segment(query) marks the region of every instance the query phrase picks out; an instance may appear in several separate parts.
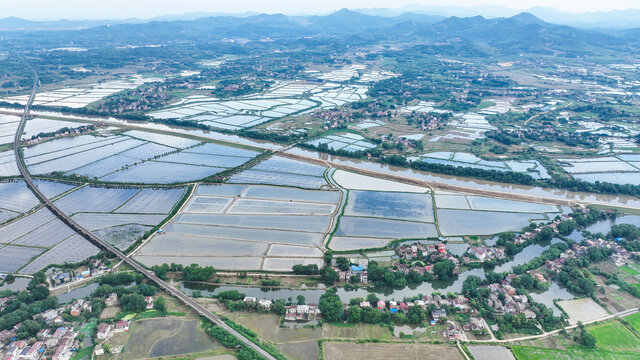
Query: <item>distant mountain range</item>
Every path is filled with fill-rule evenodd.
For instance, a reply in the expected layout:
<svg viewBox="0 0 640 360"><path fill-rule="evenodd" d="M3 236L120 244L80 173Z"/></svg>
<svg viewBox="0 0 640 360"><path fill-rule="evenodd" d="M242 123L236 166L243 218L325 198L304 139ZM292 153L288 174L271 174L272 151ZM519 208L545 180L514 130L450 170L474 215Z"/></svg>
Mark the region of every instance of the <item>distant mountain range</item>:
<svg viewBox="0 0 640 360"><path fill-rule="evenodd" d="M522 13L508 17L486 18L482 16L464 17L448 17L417 13L403 13L396 16L379 16L343 9L328 15L290 16L279 14L270 15L222 16L205 17L185 20L169 20L144 22L138 20L122 23L85 23L86 27L82 28L82 22L62 21L50 23L38 23L15 18L0 19L0 28L25 29L29 36L14 31L15 37L28 38L29 42L35 43L36 39L56 39L58 45L71 36L74 44L85 43L90 46L98 44L157 44L183 41L193 39L200 41L230 38L263 39L268 38L290 40L313 37L347 37L359 43L376 43L382 41L416 41L428 43L449 43L453 47L470 48L483 56L502 53L538 52L551 54L561 52L571 56L589 52L625 49L634 49L640 42L638 38L639 29L599 31L554 24L543 20L530 13ZM53 29L83 29L70 32L53 31ZM4 32L4 36L10 38L11 32ZM49 25L49 30L41 30L45 25Z"/></svg>
<svg viewBox="0 0 640 360"><path fill-rule="evenodd" d="M529 13L547 22L562 25L592 29L626 29L640 27L640 9L633 9L578 13L564 12L548 7L535 7L522 11L515 10L504 6L477 6L469 7L409 5L397 9L379 8L358 9L354 11L362 14L387 18L428 16L437 21L451 16L462 17L473 17L478 15L488 18L511 17L523 12ZM150 19L131 18L127 19L73 20L32 21L14 17L0 18L0 31L17 30L59 30L82 29L103 25L132 24L148 23L155 21L168 21L193 20L210 17L230 17L245 18L255 16L260 14L249 12L238 14L202 12L194 12L190 13L158 16ZM297 15L290 18L320 17L324 16L301 16Z"/></svg>

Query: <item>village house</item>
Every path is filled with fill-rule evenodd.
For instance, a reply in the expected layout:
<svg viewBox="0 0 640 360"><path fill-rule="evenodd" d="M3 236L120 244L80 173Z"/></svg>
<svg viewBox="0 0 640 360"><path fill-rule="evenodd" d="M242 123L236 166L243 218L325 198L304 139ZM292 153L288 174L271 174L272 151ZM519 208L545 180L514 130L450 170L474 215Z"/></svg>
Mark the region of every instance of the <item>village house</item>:
<svg viewBox="0 0 640 360"><path fill-rule="evenodd" d="M114 330L115 333L124 332L129 330L130 322L131 321L119 320L121 321L117 321L115 325Z"/></svg>
<svg viewBox="0 0 640 360"><path fill-rule="evenodd" d="M261 299L260 301L259 299L258 305L262 308L266 310L268 310L271 308L272 302L271 300L265 299Z"/></svg>
<svg viewBox="0 0 640 360"><path fill-rule="evenodd" d="M433 320L438 321L441 319L446 318L446 311L443 309L436 309L431 312L431 318L432 316Z"/></svg>
<svg viewBox="0 0 640 360"><path fill-rule="evenodd" d="M111 337L112 333L112 329L111 325L103 323L102 323L98 325L96 336L98 340L105 340Z"/></svg>
<svg viewBox="0 0 640 360"><path fill-rule="evenodd" d="M284 321L300 322L306 322L316 320L316 316L319 311L316 305L297 305L287 306Z"/></svg>
<svg viewBox="0 0 640 360"><path fill-rule="evenodd" d="M484 320L480 317L470 317L470 321L463 325L463 330L465 331L469 331L473 333L478 333L485 329L484 322Z"/></svg>
<svg viewBox="0 0 640 360"><path fill-rule="evenodd" d="M459 328L454 325L450 325L447 329L444 336L450 340L460 340L462 337L462 333Z"/></svg>
<svg viewBox="0 0 640 360"><path fill-rule="evenodd" d="M106 307L110 307L117 306L118 304L118 297L117 293L111 293L105 300L105 305Z"/></svg>

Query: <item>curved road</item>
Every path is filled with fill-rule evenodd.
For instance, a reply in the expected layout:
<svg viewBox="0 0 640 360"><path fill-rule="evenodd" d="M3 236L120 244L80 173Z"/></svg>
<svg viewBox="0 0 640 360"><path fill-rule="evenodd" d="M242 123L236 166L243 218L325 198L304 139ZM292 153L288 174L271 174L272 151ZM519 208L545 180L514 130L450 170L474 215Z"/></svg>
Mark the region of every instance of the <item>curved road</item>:
<svg viewBox="0 0 640 360"><path fill-rule="evenodd" d="M14 138L14 153L19 170L26 182L28 186L40 200L62 221L71 228L78 234L97 246L114 254L124 262L141 273L168 293L179 299L182 303L196 311L199 315L204 317L227 331L237 338L247 346L251 348L267 359L272 360L277 360L264 350L235 330L226 324L218 317L193 300L158 277L153 272L149 271L117 249L106 242L100 239L84 228L55 206L34 184L26 168L19 155L19 144L29 111L29 109L35 97L36 88L38 83L38 73L29 65L27 65L34 74L34 82L29 99L23 111L19 125Z"/></svg>

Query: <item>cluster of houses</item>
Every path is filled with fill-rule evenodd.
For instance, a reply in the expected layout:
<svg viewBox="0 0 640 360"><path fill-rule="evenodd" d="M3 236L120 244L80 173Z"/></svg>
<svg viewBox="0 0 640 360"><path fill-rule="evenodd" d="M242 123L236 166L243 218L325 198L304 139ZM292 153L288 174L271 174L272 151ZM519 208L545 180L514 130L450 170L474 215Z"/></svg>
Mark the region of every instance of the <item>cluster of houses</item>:
<svg viewBox="0 0 640 360"><path fill-rule="evenodd" d="M368 301L363 301L359 304L361 308L375 306L378 310L383 311L388 310L393 313L400 311L404 312L414 306L419 306L425 310L431 305L439 307L431 312L433 320L438 321L446 317L446 311L442 308L446 306L455 309L456 312L465 313L470 310L468 299L461 295L454 297L444 297L436 294L433 296L424 296L420 299L410 302L399 302L391 300L387 302L380 300L373 304Z"/></svg>
<svg viewBox="0 0 640 360"><path fill-rule="evenodd" d="M515 276L514 274L510 274L500 283L494 283L484 286L490 290L488 301L488 305L498 314L523 315L528 319L536 319L536 312L532 311L526 295L517 295L515 287L511 285L511 282Z"/></svg>
<svg viewBox="0 0 640 360"><path fill-rule="evenodd" d="M589 248L592 247L605 248L613 250L611 258L617 266L622 266L628 263L633 256L640 256L640 252L630 252L617 242L610 242L600 238L596 239L588 239L584 241L585 245L574 243L557 258L552 260L547 260L545 263L544 268L552 272L559 272L562 268L566 260L572 258L579 258L587 254Z"/></svg>
<svg viewBox="0 0 640 360"><path fill-rule="evenodd" d="M460 271L458 258L447 252L445 243L431 244L426 244L417 243L398 246L395 250L396 254L402 259L409 260L424 260L432 262L435 262L443 260L448 260L455 263L454 274L458 274ZM433 265L429 264L425 266L409 266L398 261L396 261L391 265L395 268L406 275L411 271L417 272L422 276L425 272L429 273L433 273Z"/></svg>
<svg viewBox="0 0 640 360"><path fill-rule="evenodd" d="M59 286L63 284L68 284L72 282L104 274L109 268L100 260L92 259L87 269L82 271L59 272L54 268L48 271L48 276L51 286Z"/></svg>
<svg viewBox="0 0 640 360"><path fill-rule="evenodd" d="M271 300L265 299L264 298L259 300L257 298L253 297L245 297L243 300L245 304L257 304L258 308L266 310L270 310L273 303Z"/></svg>
<svg viewBox="0 0 640 360"><path fill-rule="evenodd" d="M478 246L470 247L467 251L468 254L474 257L478 260L482 262L493 259L503 259L505 256L505 249L498 247L489 247L482 245Z"/></svg>
<svg viewBox="0 0 640 360"><path fill-rule="evenodd" d="M316 109L312 115L314 119L322 120L325 124L323 129L327 130L339 127L343 124L353 122L352 113L343 109Z"/></svg>
<svg viewBox="0 0 640 360"><path fill-rule="evenodd" d="M70 128L66 127L54 133L41 133L34 135L29 139L24 140L24 145L34 145L46 139L53 137L57 137L78 136L92 131L99 127L105 128L107 125L103 123L93 125L84 125L74 128Z"/></svg>
<svg viewBox="0 0 640 360"><path fill-rule="evenodd" d="M364 284L368 284L368 276L367 271L369 259L352 259L349 268L345 271L338 269L334 264L333 268L338 274L340 281L349 281L353 276L357 277L360 283Z"/></svg>
<svg viewBox="0 0 640 360"><path fill-rule="evenodd" d="M314 304L310 304L308 305L295 305L287 306L284 318L285 321L294 322L308 322L317 320L317 316L320 312L319 308Z"/></svg>
<svg viewBox="0 0 640 360"><path fill-rule="evenodd" d="M102 323L98 325L96 335L97 340L106 340L112 337L116 333L128 331L130 326L130 321L121 320L113 324Z"/></svg>
<svg viewBox="0 0 640 360"><path fill-rule="evenodd" d="M24 340L10 342L5 349L1 349L0 353L4 355L3 360L37 360L43 358L47 353L47 359L56 360L68 360L72 354L78 347L78 341L76 340L77 332L72 328L59 327L53 332L48 329L44 329L38 332L36 341L31 344Z"/></svg>

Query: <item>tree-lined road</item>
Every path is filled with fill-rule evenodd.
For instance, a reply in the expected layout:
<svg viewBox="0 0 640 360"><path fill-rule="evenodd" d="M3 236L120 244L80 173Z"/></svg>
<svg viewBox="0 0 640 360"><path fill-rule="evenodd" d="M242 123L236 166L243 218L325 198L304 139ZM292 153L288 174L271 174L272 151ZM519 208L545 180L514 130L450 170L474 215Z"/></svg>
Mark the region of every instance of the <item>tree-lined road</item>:
<svg viewBox="0 0 640 360"><path fill-rule="evenodd" d="M156 276L153 272L149 271L132 259L128 257L122 252L111 245L95 236L64 213L47 198L35 185L22 160L19 153L19 145L29 112L29 109L35 98L36 90L38 82L38 73L30 66L28 65L34 75L34 82L29 99L23 110L18 128L15 135L13 146L17 164L20 173L26 182L28 186L44 205L48 208L62 221L77 233L95 245L110 252L116 256L123 262L140 272L150 280L157 284L160 288L178 299L187 306L191 308L199 314L216 324L230 333L237 338L247 346L253 349L266 359L275 360L275 358L257 345L229 326L218 317L193 300L183 293Z"/></svg>

